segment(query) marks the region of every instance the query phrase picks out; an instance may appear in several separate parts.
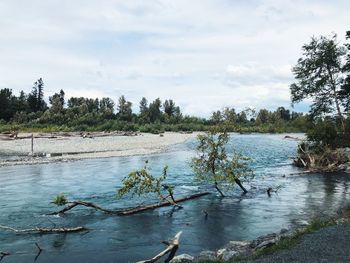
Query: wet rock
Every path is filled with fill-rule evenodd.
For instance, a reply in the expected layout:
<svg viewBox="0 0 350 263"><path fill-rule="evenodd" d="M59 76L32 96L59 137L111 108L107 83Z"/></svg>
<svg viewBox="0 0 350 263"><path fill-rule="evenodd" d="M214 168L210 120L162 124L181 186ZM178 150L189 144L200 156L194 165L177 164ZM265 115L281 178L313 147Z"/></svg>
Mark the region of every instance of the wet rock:
<svg viewBox="0 0 350 263"><path fill-rule="evenodd" d="M281 229L279 234L280 236L280 238L284 238L290 236L291 233L290 230L284 228L282 229Z"/></svg>
<svg viewBox="0 0 350 263"><path fill-rule="evenodd" d="M284 235L288 234L289 230L284 228L280 230L280 235Z"/></svg>
<svg viewBox="0 0 350 263"><path fill-rule="evenodd" d="M226 261L230 260L236 256L238 256L238 252L233 250L223 249L221 249L217 251L217 256L218 258L223 260Z"/></svg>
<svg viewBox="0 0 350 263"><path fill-rule="evenodd" d="M252 250L251 243L250 241L230 241L230 243L224 248L217 251L217 257L226 261L231 259L239 255L245 255L249 254Z"/></svg>
<svg viewBox="0 0 350 263"><path fill-rule="evenodd" d="M254 247L254 250L261 249L269 247L273 245L280 240L281 236L275 233L274 233L263 236L262 236L258 238L252 242L252 246Z"/></svg>
<svg viewBox="0 0 350 263"><path fill-rule="evenodd" d="M214 251L202 251L199 255L197 259L196 258L196 262L204 262L209 260L213 260L217 259L216 254L216 252Z"/></svg>
<svg viewBox="0 0 350 263"><path fill-rule="evenodd" d="M346 171L350 169L350 162L346 163L345 163L338 166L338 169L341 170Z"/></svg>
<svg viewBox="0 0 350 263"><path fill-rule="evenodd" d="M177 256L176 256L169 262L172 263L190 263L194 262L194 257L190 255L186 254L182 254Z"/></svg>
<svg viewBox="0 0 350 263"><path fill-rule="evenodd" d="M347 148L340 148L339 151L343 154L350 157L350 147L345 147Z"/></svg>

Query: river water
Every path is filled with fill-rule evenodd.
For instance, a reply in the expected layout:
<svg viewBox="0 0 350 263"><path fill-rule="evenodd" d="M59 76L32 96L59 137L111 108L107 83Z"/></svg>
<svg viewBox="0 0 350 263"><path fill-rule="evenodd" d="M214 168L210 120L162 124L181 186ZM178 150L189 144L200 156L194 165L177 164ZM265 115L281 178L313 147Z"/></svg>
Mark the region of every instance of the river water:
<svg viewBox="0 0 350 263"><path fill-rule="evenodd" d="M149 258L161 251L165 246L159 242L172 238L179 230L183 231L179 253L196 254L203 250L213 250L223 246L231 240L246 240L253 239L261 235L302 224L311 219L330 216L350 202L350 177L343 174L324 175L320 174L295 175L299 170L291 165L290 157L295 156L297 141L284 139L284 135L268 135L254 134L246 135L232 134L229 146L252 158L252 167L256 176L249 182L243 182L250 192L243 197L238 187L224 190L228 197L220 198L211 186L193 181L193 175L189 163L195 152L195 140L174 146L162 153L154 155L86 160L65 163L4 167L0 168L0 224L22 229L38 226L86 226L89 232L79 233L43 235L17 235L12 232L0 231L0 251L9 251L12 255L4 258L2 262L33 262L37 253L36 241L43 250L36 262L130 262ZM104 207L115 208L132 206L156 200L152 195L140 198L127 196L119 200L115 198L116 189L121 186L121 179L132 170L143 166L146 159L155 175L160 174L164 164L169 166L169 182L175 186L175 196L181 196L204 190L211 190L213 194L194 200L183 203L184 209L173 212L169 207L123 217L105 215L100 212L85 208L78 208L61 217L45 215L58 209L50 203L55 195L62 192L71 200L80 199L94 202ZM269 187L281 187L277 194L268 197L265 190ZM203 210L207 211L208 217L204 215Z"/></svg>

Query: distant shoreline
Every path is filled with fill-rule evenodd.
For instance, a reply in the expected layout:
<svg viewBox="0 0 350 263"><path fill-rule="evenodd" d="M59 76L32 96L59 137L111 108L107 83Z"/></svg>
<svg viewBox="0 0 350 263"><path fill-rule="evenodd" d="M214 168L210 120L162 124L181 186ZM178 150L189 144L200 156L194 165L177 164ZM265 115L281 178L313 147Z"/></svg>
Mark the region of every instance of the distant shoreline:
<svg viewBox="0 0 350 263"><path fill-rule="evenodd" d="M117 157L142 155L153 154L161 152L173 145L179 144L196 137L199 133L184 133L166 132L162 134L139 133L127 134L122 133L118 134L87 133L83 134L79 133L57 134L54 136L50 133L38 133L34 134L34 157L30 156L31 152L31 134L17 134L22 139L4 140L0 141L0 153L11 158L0 159L0 167L29 164L42 164L56 162L62 162L86 159Z"/></svg>

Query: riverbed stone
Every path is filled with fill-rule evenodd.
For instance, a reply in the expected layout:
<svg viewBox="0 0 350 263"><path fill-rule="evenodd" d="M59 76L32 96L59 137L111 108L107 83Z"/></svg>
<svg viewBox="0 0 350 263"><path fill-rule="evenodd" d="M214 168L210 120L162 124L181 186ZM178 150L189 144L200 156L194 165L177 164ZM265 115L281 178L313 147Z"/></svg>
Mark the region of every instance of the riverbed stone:
<svg viewBox="0 0 350 263"><path fill-rule="evenodd" d="M229 250L225 248L223 249L221 249L217 251L217 256L220 260L221 259L225 261L231 260L233 258L238 255L238 252L233 250Z"/></svg>
<svg viewBox="0 0 350 263"><path fill-rule="evenodd" d="M279 233L279 234L281 237L285 237L290 235L290 231L288 229L284 228L282 228Z"/></svg>
<svg viewBox="0 0 350 263"><path fill-rule="evenodd" d="M251 242L249 241L230 241L229 244L226 245L226 247L217 251L217 257L221 259L226 261L230 260L235 257L239 255L244 255L248 254L252 251Z"/></svg>
<svg viewBox="0 0 350 263"><path fill-rule="evenodd" d="M273 245L280 240L281 236L275 233L274 233L258 237L257 239L252 241L252 247L255 249L253 250L261 249L269 247Z"/></svg>
<svg viewBox="0 0 350 263"><path fill-rule="evenodd" d="M170 262L171 263L193 263L194 261L194 257L188 254L181 254L179 255L174 257Z"/></svg>
<svg viewBox="0 0 350 263"><path fill-rule="evenodd" d="M214 251L202 251L196 259L195 262L204 262L209 260L213 260L217 259L216 254L216 252Z"/></svg>

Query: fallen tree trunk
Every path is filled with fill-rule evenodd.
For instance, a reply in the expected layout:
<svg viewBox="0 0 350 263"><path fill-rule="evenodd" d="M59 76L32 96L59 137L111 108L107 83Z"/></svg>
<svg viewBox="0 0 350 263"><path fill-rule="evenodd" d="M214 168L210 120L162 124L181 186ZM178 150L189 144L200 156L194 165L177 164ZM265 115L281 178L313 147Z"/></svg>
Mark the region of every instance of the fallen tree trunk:
<svg viewBox="0 0 350 263"><path fill-rule="evenodd" d="M87 228L79 226L77 227L67 228L63 227L55 228L41 228L37 227L32 229L17 229L7 226L0 225L0 229L3 229L12 231L16 233L35 233L46 234L57 233L61 233L78 232L87 230Z"/></svg>
<svg viewBox="0 0 350 263"><path fill-rule="evenodd" d="M179 231L175 236L173 240L166 242L162 242L167 245L169 246L164 250L152 258L147 260L139 261L136 263L153 263L155 262L165 255L169 253L170 253L168 257L165 261L165 263L167 263L171 261L174 257L179 246L179 239L182 233L182 231Z"/></svg>
<svg viewBox="0 0 350 263"><path fill-rule="evenodd" d="M90 207L108 214L118 213L118 211L115 211L103 208L91 202L82 201L80 200L76 200L78 201L71 202L70 205L67 206L61 210L56 212L54 212L48 215L52 215L63 214L68 211L72 209L77 206L81 206Z"/></svg>
<svg viewBox="0 0 350 263"><path fill-rule="evenodd" d="M172 202L168 201L158 203L149 205L141 206L133 208L123 210L118 212L117 215L123 216L128 215L139 213L144 211L158 208L166 206L170 206L173 205ZM188 196L175 200L176 202L174 203L178 203L194 199L210 194L209 192L201 192L203 193L199 193Z"/></svg>
<svg viewBox="0 0 350 263"><path fill-rule="evenodd" d="M158 208L166 206L171 206L173 205L177 207L181 207L180 206L176 204L178 203L197 198L210 194L209 192L201 192L203 193L198 193L188 196L175 200L175 202L167 200L167 199L164 201L159 203L141 206L119 210L111 210L103 208L91 202L80 201L80 200L72 202L67 206L61 210L56 212L51 213L48 215L52 215L63 214L77 206L84 206L93 208L101 211L108 214L114 214L119 216L123 216L128 215L139 213L144 211Z"/></svg>

